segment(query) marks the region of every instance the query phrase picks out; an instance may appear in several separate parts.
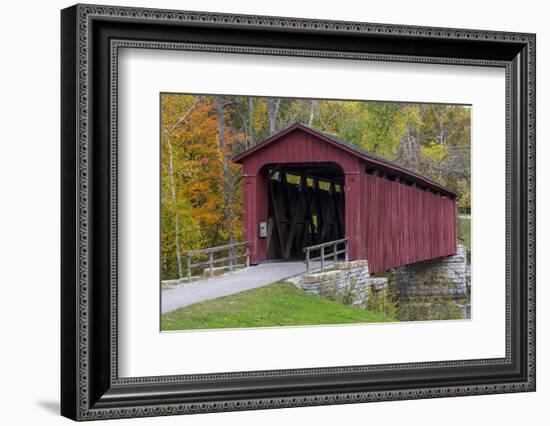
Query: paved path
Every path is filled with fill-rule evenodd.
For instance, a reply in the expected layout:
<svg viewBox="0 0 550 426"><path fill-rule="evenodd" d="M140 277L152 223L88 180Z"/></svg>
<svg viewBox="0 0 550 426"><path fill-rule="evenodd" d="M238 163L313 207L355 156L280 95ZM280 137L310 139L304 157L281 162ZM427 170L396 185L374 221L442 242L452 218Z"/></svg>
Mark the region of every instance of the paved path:
<svg viewBox="0 0 550 426"><path fill-rule="evenodd" d="M280 280L305 272L306 268L304 262L269 262L243 269L237 271L201 281L196 281L189 284L184 284L176 288L163 290L161 292L162 301L161 306L162 313L164 313L183 307L200 302L213 299L251 289L265 286ZM317 266L312 261L312 268Z"/></svg>

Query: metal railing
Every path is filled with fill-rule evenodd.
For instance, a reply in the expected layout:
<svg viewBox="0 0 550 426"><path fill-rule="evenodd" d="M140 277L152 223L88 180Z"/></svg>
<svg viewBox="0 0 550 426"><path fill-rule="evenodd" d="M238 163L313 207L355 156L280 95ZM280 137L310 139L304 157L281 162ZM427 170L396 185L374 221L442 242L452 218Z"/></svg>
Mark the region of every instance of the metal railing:
<svg viewBox="0 0 550 426"><path fill-rule="evenodd" d="M245 258L245 266L250 267L250 257L249 242L244 242L242 243L237 243L191 251L186 254L187 270L187 275L188 281L191 281L192 275L192 269L201 266L206 266L210 276L214 276L214 265L222 263L228 262L227 267L231 268L238 267L237 260L241 258ZM199 255L208 255L208 260L193 263L192 258ZM227 251L228 251L228 256L218 258L214 258L214 254ZM245 247L244 253L238 254L238 247Z"/></svg>
<svg viewBox="0 0 550 426"><path fill-rule="evenodd" d="M346 263L349 259L349 246L348 239L345 238L303 248L306 256L305 264L306 262L306 271L310 272L310 262L320 260L320 264L321 272L323 272L325 268L325 261L332 259L335 264L338 260L338 254L344 254ZM321 254L317 257L311 257L311 253L318 250ZM338 249L338 245L344 245L343 249ZM332 251L327 252L326 249L332 247Z"/></svg>

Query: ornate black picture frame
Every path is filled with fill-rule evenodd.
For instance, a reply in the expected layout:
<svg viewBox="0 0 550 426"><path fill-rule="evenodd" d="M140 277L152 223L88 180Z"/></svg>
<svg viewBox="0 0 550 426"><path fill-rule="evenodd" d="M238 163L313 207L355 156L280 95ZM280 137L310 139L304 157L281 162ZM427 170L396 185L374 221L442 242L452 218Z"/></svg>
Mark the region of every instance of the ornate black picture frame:
<svg viewBox="0 0 550 426"><path fill-rule="evenodd" d="M61 414L75 420L148 416L439 397L527 391L535 391L535 34L517 33L220 14L86 5L76 5L61 12L62 88L61 152L62 166L62 268L61 301L62 339ZM119 378L117 363L117 126L117 49L123 47L190 50L442 64L495 66L506 69L506 175L494 179L506 179L506 354L505 358L421 363L354 366L328 366L324 368L174 376Z"/></svg>

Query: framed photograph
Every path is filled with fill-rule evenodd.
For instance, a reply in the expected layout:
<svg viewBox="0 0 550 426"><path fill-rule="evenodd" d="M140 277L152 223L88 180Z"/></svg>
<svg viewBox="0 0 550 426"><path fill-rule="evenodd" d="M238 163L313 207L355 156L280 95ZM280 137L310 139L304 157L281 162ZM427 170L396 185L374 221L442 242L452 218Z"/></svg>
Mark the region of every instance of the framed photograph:
<svg viewBox="0 0 550 426"><path fill-rule="evenodd" d="M84 5L76 5L61 11L62 89L62 342L61 413L74 420L85 420L535 391L535 34Z"/></svg>

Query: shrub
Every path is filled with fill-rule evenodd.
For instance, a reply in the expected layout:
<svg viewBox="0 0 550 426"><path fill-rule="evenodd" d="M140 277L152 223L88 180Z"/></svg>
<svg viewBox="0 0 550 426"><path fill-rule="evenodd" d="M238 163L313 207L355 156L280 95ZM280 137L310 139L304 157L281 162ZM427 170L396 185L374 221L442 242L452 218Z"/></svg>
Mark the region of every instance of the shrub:
<svg viewBox="0 0 550 426"><path fill-rule="evenodd" d="M438 320L461 319L461 315L459 310L456 305L455 301L449 297L412 297L399 300L397 314L397 318L401 321L415 321Z"/></svg>
<svg viewBox="0 0 550 426"><path fill-rule="evenodd" d="M342 303L345 305L351 305L353 302L357 284L357 278L350 278L352 279L348 279L346 284L342 290Z"/></svg>
<svg viewBox="0 0 550 426"><path fill-rule="evenodd" d="M336 285L330 285L326 284L321 287L320 292L320 296L325 298L334 302L340 303L344 305L352 305L355 298L356 289L357 285L357 279L353 278L347 277L345 285L340 287Z"/></svg>
<svg viewBox="0 0 550 426"><path fill-rule="evenodd" d="M367 292L367 300L365 308L369 311L385 315L396 319L398 311L397 297L393 289L393 285L390 283L386 288L379 290L375 290L373 285L370 285Z"/></svg>

